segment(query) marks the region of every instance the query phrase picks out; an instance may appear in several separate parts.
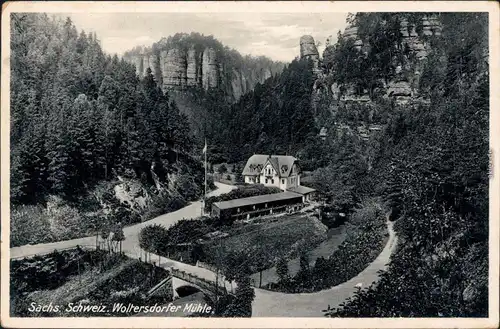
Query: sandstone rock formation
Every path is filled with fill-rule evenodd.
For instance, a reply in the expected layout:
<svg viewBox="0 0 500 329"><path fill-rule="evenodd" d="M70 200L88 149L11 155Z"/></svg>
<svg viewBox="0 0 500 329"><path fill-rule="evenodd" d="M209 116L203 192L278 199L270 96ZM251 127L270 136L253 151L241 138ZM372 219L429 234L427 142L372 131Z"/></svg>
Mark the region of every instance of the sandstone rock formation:
<svg viewBox="0 0 500 329"><path fill-rule="evenodd" d="M238 54L230 53L230 60L221 44L217 47L205 46L199 43L200 37L195 41L191 35L182 35L174 41L164 38L150 48L139 50L135 49L125 54L124 59L135 66L137 75L141 78L145 76L148 66L164 91L188 88L202 88L206 90L213 88L221 89L230 101L236 101L244 94L249 91L258 83L262 83L274 74L280 73L284 66L282 63L273 62L268 59L247 59ZM202 42L215 44L213 39L204 40L201 36ZM317 49L312 57L319 58ZM250 61L249 66L245 64L246 59Z"/></svg>
<svg viewBox="0 0 500 329"><path fill-rule="evenodd" d="M354 40L354 46L357 51L361 50L363 45L363 41L359 38L358 33L358 27L356 26L348 26L345 30L343 36L345 38Z"/></svg>
<svg viewBox="0 0 500 329"><path fill-rule="evenodd" d="M197 60L196 51L194 47L192 47L188 50L187 57L187 67L186 71L187 81L187 86L197 86L198 84L198 73L202 71L198 69L199 62Z"/></svg>
<svg viewBox="0 0 500 329"><path fill-rule="evenodd" d="M313 64L313 69L314 73L319 74L320 72L319 68L319 64L320 60L318 51L313 37L309 35L305 35L300 38L300 58L306 58L312 60Z"/></svg>
<svg viewBox="0 0 500 329"><path fill-rule="evenodd" d="M410 52L406 59L406 64L402 66L396 63L395 76L385 87L385 96L393 99L400 104L406 104L416 95L416 91L422 68L430 50L430 44L428 38L441 35L441 25L437 16L433 15L427 15L422 18L419 24L421 28L421 32L417 32L417 26L409 23L407 19L401 18L399 30L402 38L400 49L406 49ZM355 24L347 26L343 34L343 38L354 40L354 48L362 53L367 54L370 50L369 46L359 37L358 28ZM344 100L355 101L363 103L367 102L365 95L360 96L356 96L349 91L347 86L345 95L342 96ZM332 84L331 88L334 94L338 94L339 86Z"/></svg>
<svg viewBox="0 0 500 329"><path fill-rule="evenodd" d="M184 55L180 49L174 48L169 50L164 60L163 81L163 86L166 88L173 86L185 87L187 83L187 59Z"/></svg>
<svg viewBox="0 0 500 329"><path fill-rule="evenodd" d="M219 86L219 66L217 60L217 55L214 49L210 48L206 48L203 53L202 60L203 60L202 65L202 70L203 74L202 83L204 89L214 88Z"/></svg>
<svg viewBox="0 0 500 329"><path fill-rule="evenodd" d="M315 59L319 59L319 54L315 44L314 38L309 35L305 35L300 38L300 54L301 58L307 57L310 58Z"/></svg>

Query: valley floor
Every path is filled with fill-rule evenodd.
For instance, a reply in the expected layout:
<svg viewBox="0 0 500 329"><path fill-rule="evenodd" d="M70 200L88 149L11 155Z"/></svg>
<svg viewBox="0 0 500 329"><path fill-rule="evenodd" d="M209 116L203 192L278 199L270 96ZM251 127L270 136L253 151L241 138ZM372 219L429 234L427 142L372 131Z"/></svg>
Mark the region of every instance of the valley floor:
<svg viewBox="0 0 500 329"><path fill-rule="evenodd" d="M392 227L393 223L388 221L389 240L381 253L366 269L350 280L333 288L313 293L289 294L255 288L255 298L252 309L252 316L257 317L287 316L300 317L323 317L321 310L329 306L336 307L355 291L355 286L361 283L365 288L378 279L378 271L384 270L392 252L396 244L397 238ZM183 219L200 217L202 202L197 201L177 211L160 216L154 219L124 229L125 237L122 246L123 252L128 256L136 259L144 256L144 252L139 246L138 235L142 227L153 224L159 224L168 227ZM95 237L86 237L88 238L77 239L44 244L15 247L10 249L10 258L19 258L39 254L51 252L55 249L61 249L95 244ZM215 281L215 273L207 269L187 264L151 254L150 260L164 268L174 267L208 280ZM234 186L216 183L218 189L212 192L211 195L217 195L229 192ZM229 282L224 283L229 287Z"/></svg>

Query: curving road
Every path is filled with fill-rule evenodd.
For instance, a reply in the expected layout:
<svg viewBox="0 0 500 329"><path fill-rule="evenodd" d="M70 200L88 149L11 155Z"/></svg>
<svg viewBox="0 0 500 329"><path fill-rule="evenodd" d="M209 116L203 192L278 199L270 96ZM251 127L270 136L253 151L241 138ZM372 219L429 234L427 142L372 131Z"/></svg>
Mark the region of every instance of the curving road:
<svg viewBox="0 0 500 329"><path fill-rule="evenodd" d="M288 294L255 288L255 292L256 296L252 308L252 316L259 317L320 317L324 316L322 310L328 307L336 308L356 291L355 286L360 284L366 288L378 279L378 271L384 270L397 243L397 237L393 229L393 222L388 222L389 238L384 248L377 258L364 270L355 277L348 281L332 288L313 293Z"/></svg>
<svg viewBox="0 0 500 329"><path fill-rule="evenodd" d="M173 212L162 215L150 220L130 226L124 228L125 239L122 243L122 250L129 255L136 258L141 255L141 251L138 240L138 234L143 227L153 224L160 224L167 228L173 225L183 219L192 219L201 216L202 201L195 201L185 207ZM51 252L57 249L64 249L74 247L78 245L95 245L95 236L87 237L48 243L33 245L27 245L10 248L10 258L18 258L31 256L37 254L42 254ZM236 187L231 185L216 183L217 189L207 194L208 197L227 193Z"/></svg>
<svg viewBox="0 0 500 329"><path fill-rule="evenodd" d="M355 286L361 284L365 288L378 279L378 271L384 270L396 245L397 241L392 222L388 222L389 238L387 244L377 258L364 270L351 280L329 289L313 293L288 294L255 288L255 298L252 308L252 316L257 317L323 317L321 310L329 306L336 307L355 292ZM152 224L158 224L168 227L183 219L192 219L200 216L202 201L196 201L181 209L158 217L148 221L124 228L125 239L122 244L122 251L130 257L135 258L143 257L144 251L139 247L138 234L143 227ZM74 247L78 245L95 245L95 236L50 243L15 247L10 249L10 258L20 258L50 252L56 249L62 249ZM173 267L191 273L208 280L215 281L216 274L207 269L194 266L151 254L150 260L166 268ZM219 189L211 192L209 196L224 194L236 187L219 183L215 183ZM225 281L219 283L229 288L230 283Z"/></svg>

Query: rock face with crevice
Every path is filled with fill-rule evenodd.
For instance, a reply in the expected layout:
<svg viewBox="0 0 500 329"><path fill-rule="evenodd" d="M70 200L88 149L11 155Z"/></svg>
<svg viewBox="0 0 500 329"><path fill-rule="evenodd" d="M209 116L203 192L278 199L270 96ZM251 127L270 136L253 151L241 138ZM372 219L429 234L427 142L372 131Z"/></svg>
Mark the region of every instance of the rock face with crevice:
<svg viewBox="0 0 500 329"><path fill-rule="evenodd" d="M175 86L185 87L187 84L187 59L184 55L180 49L175 48L168 50L163 64L164 70L162 73L164 87Z"/></svg>
<svg viewBox="0 0 500 329"><path fill-rule="evenodd" d="M202 60L202 70L203 74L202 79L202 85L204 89L215 88L220 85L219 76L223 74L222 66L219 66L217 55L214 49L210 48L206 48L203 53Z"/></svg>
<svg viewBox="0 0 500 329"><path fill-rule="evenodd" d="M268 78L282 71L284 64L264 57L255 58L242 56L234 50L230 50L212 37L206 37L192 32L192 34L177 34L173 37L165 38L147 48L139 47L125 53L124 59L134 65L139 78L144 77L149 67L159 85L164 91L173 90L182 90L186 88L198 88L206 90L215 89L223 92L228 101L235 102L244 94L252 90L257 83L262 83ZM316 57L319 57L316 49Z"/></svg>

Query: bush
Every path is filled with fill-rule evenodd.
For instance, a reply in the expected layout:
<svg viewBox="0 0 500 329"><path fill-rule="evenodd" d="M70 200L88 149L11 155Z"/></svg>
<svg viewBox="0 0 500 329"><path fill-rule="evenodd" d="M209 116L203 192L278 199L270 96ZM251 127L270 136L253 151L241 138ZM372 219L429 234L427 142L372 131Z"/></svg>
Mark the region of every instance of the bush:
<svg viewBox="0 0 500 329"><path fill-rule="evenodd" d="M157 252L163 244L169 244L169 237L167 229L161 225L155 224L153 225L149 225L141 229L139 236L139 244L142 249L152 252Z"/></svg>
<svg viewBox="0 0 500 329"><path fill-rule="evenodd" d="M218 171L219 174L223 174L227 172L228 170L225 164L223 164L219 166Z"/></svg>
<svg viewBox="0 0 500 329"><path fill-rule="evenodd" d="M12 247L28 244L43 243L53 241L53 235L51 230L50 223L45 213L43 206L39 205L35 206L29 205L23 205L12 208L10 219L10 243Z"/></svg>
<svg viewBox="0 0 500 329"><path fill-rule="evenodd" d="M214 231L217 221L201 220L182 220L167 229L159 224L146 226L141 231L139 235L139 241L141 248L147 251L171 258L178 259L182 257L184 262L193 263L199 260L203 260L206 256L202 245L198 243L198 240L208 233Z"/></svg>
<svg viewBox="0 0 500 329"><path fill-rule="evenodd" d="M213 227L207 224L207 222L203 220L182 220L171 226L167 231L169 238L169 243L174 244L191 243L196 241L209 232L213 231Z"/></svg>
<svg viewBox="0 0 500 329"><path fill-rule="evenodd" d="M186 200L180 196L172 196L165 193L159 194L161 195L151 194L151 202L147 206L142 215L142 221L146 221L152 219L161 215L167 213L178 210L183 207L187 204Z"/></svg>
<svg viewBox="0 0 500 329"><path fill-rule="evenodd" d="M194 178L188 175L180 175L177 179L175 183L175 188L181 197L187 200L194 200L199 197L202 193L202 187L198 186L195 181Z"/></svg>

